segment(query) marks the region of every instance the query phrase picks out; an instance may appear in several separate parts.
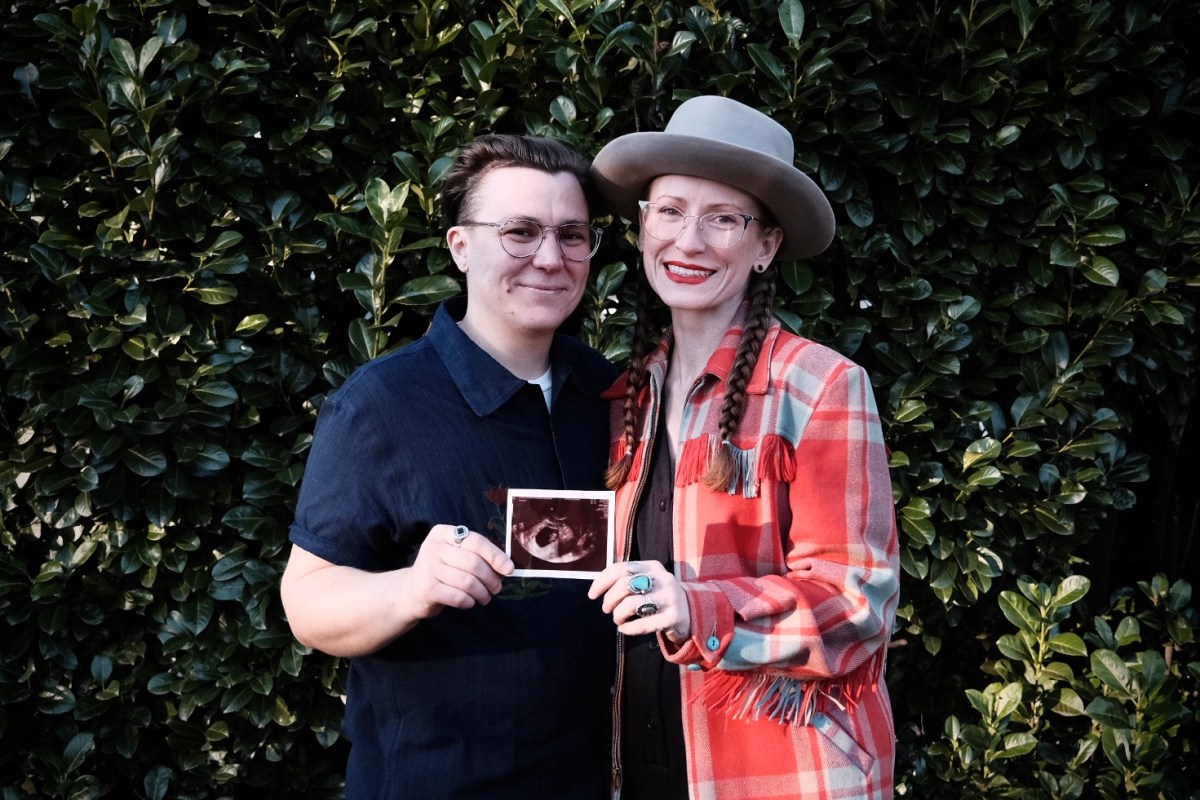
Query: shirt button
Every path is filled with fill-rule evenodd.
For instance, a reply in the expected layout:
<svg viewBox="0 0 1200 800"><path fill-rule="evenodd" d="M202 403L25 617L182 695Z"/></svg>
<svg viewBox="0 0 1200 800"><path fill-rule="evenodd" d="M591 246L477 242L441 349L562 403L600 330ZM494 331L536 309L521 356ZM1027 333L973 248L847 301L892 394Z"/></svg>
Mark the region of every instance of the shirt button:
<svg viewBox="0 0 1200 800"><path fill-rule="evenodd" d="M660 511L665 511L667 507L667 504L665 500L661 500L663 501L660 501L659 506Z"/></svg>
<svg viewBox="0 0 1200 800"><path fill-rule="evenodd" d="M712 651L716 651L720 646L720 640L716 636L712 636L707 639L706 644L707 648Z"/></svg>
<svg viewBox="0 0 1200 800"><path fill-rule="evenodd" d="M690 671L699 671L701 668L701 666L697 664L689 664L686 668Z"/></svg>

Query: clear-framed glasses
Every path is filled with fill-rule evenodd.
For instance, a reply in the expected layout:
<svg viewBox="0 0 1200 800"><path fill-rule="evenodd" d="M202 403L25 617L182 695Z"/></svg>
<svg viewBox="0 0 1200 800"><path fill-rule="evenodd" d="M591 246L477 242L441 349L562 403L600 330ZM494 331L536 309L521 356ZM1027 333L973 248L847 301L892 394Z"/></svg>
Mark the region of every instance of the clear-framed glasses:
<svg viewBox="0 0 1200 800"><path fill-rule="evenodd" d="M715 212L699 216L685 214L674 206L639 200L643 231L653 238L662 241L673 241L685 228L689 219L697 220L698 230L704 241L713 248L724 249L739 243L751 220L769 224L764 220L750 215L731 212Z"/></svg>
<svg viewBox="0 0 1200 800"><path fill-rule="evenodd" d="M533 220L514 218L495 222L465 221L458 223L465 226L487 226L497 230L503 250L514 258L523 258L531 256L539 250L548 232L554 234L563 257L572 261L587 261L597 252L603 231L601 227L580 223L570 223L557 226L543 225Z"/></svg>

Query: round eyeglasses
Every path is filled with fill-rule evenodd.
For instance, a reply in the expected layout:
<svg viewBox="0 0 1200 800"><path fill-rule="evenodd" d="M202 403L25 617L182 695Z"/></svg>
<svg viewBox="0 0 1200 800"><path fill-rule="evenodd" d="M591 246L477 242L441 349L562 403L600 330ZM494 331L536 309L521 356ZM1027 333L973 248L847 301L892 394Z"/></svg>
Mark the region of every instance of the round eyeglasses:
<svg viewBox="0 0 1200 800"><path fill-rule="evenodd" d="M699 216L686 214L674 206L639 200L643 231L653 238L662 241L673 241L684 229L691 218L697 220L698 230L704 241L710 246L720 249L730 248L739 242L751 221L767 222L751 215L731 212L715 212Z"/></svg>
<svg viewBox="0 0 1200 800"><path fill-rule="evenodd" d="M603 228L581 223L570 223L557 226L550 226L526 219L515 218L494 222L464 221L457 224L465 226L486 226L496 229L504 252L515 258L526 258L537 252L548 233L553 232L563 257L571 261L587 261L597 252L603 232Z"/></svg>

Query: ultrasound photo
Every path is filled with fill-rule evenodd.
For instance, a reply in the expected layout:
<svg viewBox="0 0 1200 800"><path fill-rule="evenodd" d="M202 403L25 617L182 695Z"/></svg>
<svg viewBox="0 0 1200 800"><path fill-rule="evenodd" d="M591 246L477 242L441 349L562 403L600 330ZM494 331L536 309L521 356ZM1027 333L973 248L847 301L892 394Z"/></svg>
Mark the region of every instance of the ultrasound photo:
<svg viewBox="0 0 1200 800"><path fill-rule="evenodd" d="M542 576L568 578L593 578L612 562L613 542L613 522L611 516L613 493L604 491L563 491L520 489L510 489L508 493L508 524L505 550L515 563L517 576Z"/></svg>

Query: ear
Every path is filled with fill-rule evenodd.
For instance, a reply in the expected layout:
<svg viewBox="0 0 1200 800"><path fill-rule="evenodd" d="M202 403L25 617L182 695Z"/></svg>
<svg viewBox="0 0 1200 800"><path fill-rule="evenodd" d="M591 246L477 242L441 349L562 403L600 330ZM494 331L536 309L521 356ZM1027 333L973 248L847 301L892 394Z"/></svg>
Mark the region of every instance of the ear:
<svg viewBox="0 0 1200 800"><path fill-rule="evenodd" d="M454 226L449 229L446 234L446 239L452 258L460 272L466 274L468 271L467 252L467 235L464 228L458 226Z"/></svg>
<svg viewBox="0 0 1200 800"><path fill-rule="evenodd" d="M770 228L761 238L758 251L755 259L755 263L760 263L769 265L773 260L783 241L783 231L781 227L776 226Z"/></svg>

